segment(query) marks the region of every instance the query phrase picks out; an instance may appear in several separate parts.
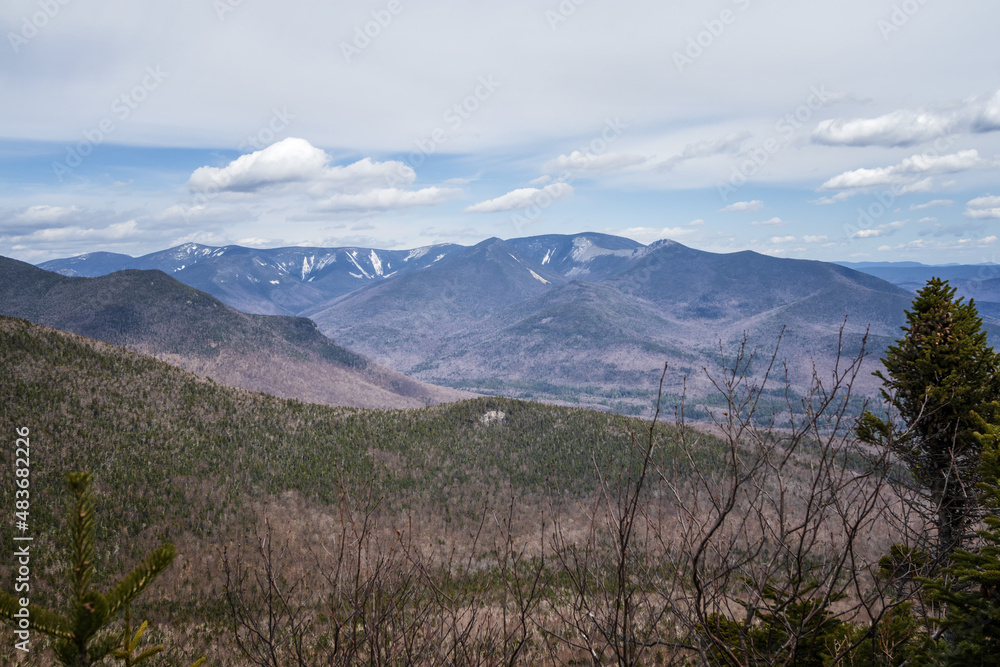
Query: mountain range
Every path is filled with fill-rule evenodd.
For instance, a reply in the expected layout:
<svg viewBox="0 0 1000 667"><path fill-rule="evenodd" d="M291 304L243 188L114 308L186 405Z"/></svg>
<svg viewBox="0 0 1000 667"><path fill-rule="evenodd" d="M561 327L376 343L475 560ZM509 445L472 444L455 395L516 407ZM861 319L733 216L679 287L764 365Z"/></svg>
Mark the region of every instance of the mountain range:
<svg viewBox="0 0 1000 667"><path fill-rule="evenodd" d="M978 300L991 341L1000 340L1000 277L982 279L989 267L869 265L848 266L817 261L775 258L749 251L723 254L700 251L666 239L649 245L605 234L583 233L508 239L491 238L473 246L442 244L407 250L354 247L256 249L237 246L213 247L189 244L136 258L112 253L96 253L46 262L39 267L68 276L100 276L124 270L157 270L247 313L306 317L337 344L417 380L453 388L604 407L627 412L647 409L663 364L668 362L667 392L705 396L745 339L755 355L748 372L760 378L780 337L777 359L794 390L804 392L816 371L826 378L840 354L854 355L868 332L866 370L874 370L884 349L897 338L914 291L929 277L944 272ZM857 387L867 394L876 391L877 382L862 371Z"/></svg>
<svg viewBox="0 0 1000 667"><path fill-rule="evenodd" d="M467 393L428 385L381 366L323 336L312 321L305 318L246 314L226 305L210 295L190 287L157 270L125 270L94 278L68 278L13 259L0 258L0 313L151 354L174 365L231 386L317 403L358 407L417 407L469 397Z"/></svg>

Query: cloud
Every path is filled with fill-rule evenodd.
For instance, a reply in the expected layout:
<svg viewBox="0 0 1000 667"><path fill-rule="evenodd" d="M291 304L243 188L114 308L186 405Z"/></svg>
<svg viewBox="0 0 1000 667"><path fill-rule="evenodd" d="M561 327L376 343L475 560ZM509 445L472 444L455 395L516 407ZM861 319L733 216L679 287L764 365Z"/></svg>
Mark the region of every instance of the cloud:
<svg viewBox="0 0 1000 667"><path fill-rule="evenodd" d="M918 177L927 174L953 173L988 165L988 162L980 158L977 150L970 149L947 155L918 154L904 159L898 164L887 167L873 168L862 168L845 172L826 181L820 186L820 190L837 190L862 188L892 185L908 186L921 188L930 186L930 182L918 183ZM919 190L909 189L910 192Z"/></svg>
<svg viewBox="0 0 1000 667"><path fill-rule="evenodd" d="M647 157L614 152L609 152L597 154L593 153L586 153L576 150L567 155L563 154L545 164L543 170L550 172L579 172L583 171L604 172L635 166L647 162Z"/></svg>
<svg viewBox="0 0 1000 667"><path fill-rule="evenodd" d="M751 136L749 132L739 132L730 134L720 139L694 142L686 145L679 153L657 162L652 163L653 168L660 170L669 170L686 161L698 158L708 157L719 154L737 154L744 141Z"/></svg>
<svg viewBox="0 0 1000 667"><path fill-rule="evenodd" d="M870 119L830 119L821 121L812 135L812 141L819 144L832 145L864 146L877 145L894 147L914 145L950 133L955 123L954 119L932 113L901 110Z"/></svg>
<svg viewBox="0 0 1000 667"><path fill-rule="evenodd" d="M965 216L974 219L1000 219L1000 196L983 196L968 201L966 205Z"/></svg>
<svg viewBox="0 0 1000 667"><path fill-rule="evenodd" d="M935 109L897 110L874 118L830 119L819 122L812 135L812 141L818 144L852 146L882 146L893 147L910 146L960 132L983 133L1000 130L1000 91L990 95L977 97Z"/></svg>
<svg viewBox="0 0 1000 667"><path fill-rule="evenodd" d="M903 228L907 221L895 221L872 228L860 229L851 234L850 238L854 239L873 238L887 236L891 235Z"/></svg>
<svg viewBox="0 0 1000 667"><path fill-rule="evenodd" d="M188 182L189 188L197 193L194 206L175 205L160 214L160 218L228 218L228 213L205 205L218 193L267 193L281 195L305 194L316 200L315 206L303 216L308 217L334 212L359 213L437 205L462 194L461 188L433 186L411 191L398 186L410 185L417 179L414 170L403 162L395 161L378 162L368 157L346 165L331 166L332 156L301 138L288 138L257 151L241 156L224 167L201 167L192 173Z"/></svg>
<svg viewBox="0 0 1000 667"><path fill-rule="evenodd" d="M779 236L771 237L769 241L771 243L783 243L794 242L797 237L789 235L787 236Z"/></svg>
<svg viewBox="0 0 1000 667"><path fill-rule="evenodd" d="M998 91L987 99L983 100L976 110L971 125L971 129L975 132L990 132L1000 130L1000 91Z"/></svg>
<svg viewBox="0 0 1000 667"><path fill-rule="evenodd" d="M689 160L721 154L736 154L746 139L751 135L747 132L730 133L721 139L692 142L684 146L680 152L661 159L654 156L647 156L617 152L596 153L579 151L561 155L545 164L542 168L549 173L586 172L601 173L632 168L645 171L668 171Z"/></svg>
<svg viewBox="0 0 1000 667"><path fill-rule="evenodd" d="M810 202L819 205L830 205L844 201L850 198L855 193L844 191L829 197L824 196Z"/></svg>
<svg viewBox="0 0 1000 667"><path fill-rule="evenodd" d="M475 213L486 213L507 211L526 208L536 205L542 207L548 206L554 201L570 196L574 191L573 187L567 183L559 182L540 188L520 188L496 198L477 203L466 208L464 212Z"/></svg>
<svg viewBox="0 0 1000 667"><path fill-rule="evenodd" d="M697 236L703 233L700 229L687 225L685 226L665 227L661 228L651 227L633 227L618 231L612 230L617 234L646 243L650 243L664 239L674 239Z"/></svg>
<svg viewBox="0 0 1000 667"><path fill-rule="evenodd" d="M964 238L943 242L929 241L922 239L917 239L894 246L885 245L877 247L879 251L889 251L910 250L914 249L921 250L953 251L956 246L965 248L974 247L987 247L993 244L998 238L995 234L978 239Z"/></svg>
<svg viewBox="0 0 1000 667"><path fill-rule="evenodd" d="M397 161L378 162L366 158L345 166L328 166L332 159L330 155L301 138L287 138L260 150L241 156L224 167L200 167L191 174L188 183L190 189L197 192L253 192L290 183L300 183L308 185L312 194L322 194L332 189L350 192L357 192L389 184L412 184L416 175L409 166Z"/></svg>
<svg viewBox="0 0 1000 667"><path fill-rule="evenodd" d="M377 211L435 205L462 194L462 190L453 188L429 187L414 191L410 191L393 188L387 188L372 190L360 193L347 193L334 195L319 203L320 210L333 212L350 211Z"/></svg>
<svg viewBox="0 0 1000 667"><path fill-rule="evenodd" d="M251 237L247 238L243 238L236 241L236 245L253 248L263 248L274 247L276 244L276 240L256 237Z"/></svg>
<svg viewBox="0 0 1000 667"><path fill-rule="evenodd" d="M778 225L787 224L787 222L783 220L779 217L773 217L769 219L762 221L752 221L750 224L753 226L774 226Z"/></svg>
<svg viewBox="0 0 1000 667"><path fill-rule="evenodd" d="M128 220L119 223L115 223L102 228L86 228L78 226L39 229L26 236L16 237L4 237L8 240L27 243L80 241L97 242L111 242L129 238L133 238L141 234L137 224L136 220Z"/></svg>
<svg viewBox="0 0 1000 667"><path fill-rule="evenodd" d="M75 206L66 207L46 205L36 205L28 208L21 213L14 216L15 221L23 223L49 223L56 222L80 213L82 210Z"/></svg>
<svg viewBox="0 0 1000 667"><path fill-rule="evenodd" d="M936 206L942 206L951 205L955 202L953 200L945 199L935 199L922 204L914 204L910 206L910 210L920 210Z"/></svg>
<svg viewBox="0 0 1000 667"><path fill-rule="evenodd" d="M251 191L272 185L294 181L308 181L320 178L323 170L331 159L324 151L313 146L306 140L298 138L287 138L255 152L243 155L221 168L205 166L195 170L189 178L188 185L194 191L220 190L225 191Z"/></svg>
<svg viewBox="0 0 1000 667"><path fill-rule="evenodd" d="M35 205L22 209L0 209L0 233L6 238L24 237L39 232L45 231L50 234L59 229L104 229L110 224L117 224L138 216L137 210L119 212L108 209L92 209L73 205L69 206Z"/></svg>
<svg viewBox="0 0 1000 667"><path fill-rule="evenodd" d="M761 200L752 200L750 201L745 201L735 202L719 210L719 212L755 212L760 210L765 206Z"/></svg>

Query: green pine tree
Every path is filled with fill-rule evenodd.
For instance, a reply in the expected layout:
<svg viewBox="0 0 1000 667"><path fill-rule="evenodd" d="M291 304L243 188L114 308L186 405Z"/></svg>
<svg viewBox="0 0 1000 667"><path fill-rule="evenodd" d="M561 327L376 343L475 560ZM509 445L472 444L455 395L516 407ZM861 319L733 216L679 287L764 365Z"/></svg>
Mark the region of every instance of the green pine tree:
<svg viewBox="0 0 1000 667"><path fill-rule="evenodd" d="M882 395L903 422L902 428L867 411L860 419L857 432L861 440L890 449L907 467L912 478L924 492L935 513L934 522L937 532L934 557L944 563L953 549L960 546L979 509L977 486L981 444L975 433L978 418L976 413L991 421L997 410L995 402L1000 396L1000 358L988 344L974 302L955 298L955 290L945 281L933 277L918 294L906 316L905 335L889 348L883 361L888 376L879 371L874 374L883 381Z"/></svg>
<svg viewBox="0 0 1000 667"><path fill-rule="evenodd" d="M841 600L843 595L824 601L821 596L814 597L818 584L812 583L799 587L795 581L783 587L767 584L762 592L761 606L750 615L739 618L730 618L722 614L713 614L708 617L708 627L701 630L704 636L709 629L718 642L707 650L707 656L712 664L729 666L786 665L790 667L824 667L831 662L830 657L838 643L849 636L851 627L835 617L829 608L829 604Z"/></svg>
<svg viewBox="0 0 1000 667"><path fill-rule="evenodd" d="M979 437L983 445L981 468L983 480L981 486L983 503L987 510L984 529L977 531L983 543L976 551L957 549L952 556L953 563L935 580L924 580L925 589L930 599L945 605L946 613L939 623L947 632L947 639L936 642L921 657L925 665L979 665L1000 667L1000 563L1000 425L982 423L983 432Z"/></svg>
<svg viewBox="0 0 1000 667"><path fill-rule="evenodd" d="M176 554L175 548L169 542L154 550L113 588L104 595L93 587L95 518L90 488L93 477L88 473L72 473L66 477L74 498L69 515L73 545L68 576L72 597L63 613L54 612L33 604L28 607L31 628L56 639L55 654L61 664L75 667L98 663L120 646L122 640L119 634L109 632L111 622L171 564ZM16 623L15 613L20 610L18 599L7 591L0 591L0 617Z"/></svg>

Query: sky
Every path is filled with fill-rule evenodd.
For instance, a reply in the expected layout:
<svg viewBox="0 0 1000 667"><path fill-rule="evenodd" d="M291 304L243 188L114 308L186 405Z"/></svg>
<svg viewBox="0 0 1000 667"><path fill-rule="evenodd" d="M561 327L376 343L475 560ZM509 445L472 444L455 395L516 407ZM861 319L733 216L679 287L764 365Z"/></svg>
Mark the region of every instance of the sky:
<svg viewBox="0 0 1000 667"><path fill-rule="evenodd" d="M837 261L1000 262L1000 49L996 37L1000 3L977 0L699 0L507 0L500 2L389 0L322 2L255 0L3 0L0 17L0 254L35 263L99 250L140 255L189 242L211 245L411 248L446 242L472 245L485 239L597 231L645 242L667 238L711 253L751 250L775 256Z"/></svg>

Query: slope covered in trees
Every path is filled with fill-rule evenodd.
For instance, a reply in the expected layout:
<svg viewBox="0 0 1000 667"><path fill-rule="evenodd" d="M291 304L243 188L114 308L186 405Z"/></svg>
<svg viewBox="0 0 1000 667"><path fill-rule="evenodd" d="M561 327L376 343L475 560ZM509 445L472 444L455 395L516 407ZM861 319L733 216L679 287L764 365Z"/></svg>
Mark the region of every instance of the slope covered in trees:
<svg viewBox="0 0 1000 667"><path fill-rule="evenodd" d="M311 664L330 652L332 638L345 631L354 637L337 651L345 663L400 649L404 637L424 642L420 651L468 651L468 657L527 655L565 661L596 652L649 658L667 626L677 639L699 637L710 609L763 593L737 584L738 561L773 550L773 536L744 531L750 513L785 526L783 534L806 537L838 520L827 500L812 518L773 507L768 475L780 471L796 482L785 491L790 499L811 488L810 475L834 476L863 495L874 491L866 480L852 484L859 463L808 437L808 430L777 438L738 418L720 423L720 439L675 427L662 427L603 413L490 397L410 411L327 408L227 388L126 350L6 317L0 320L0 422L7 433L27 426L32 434L32 534L43 545L32 564L39 580L37 604L50 602L71 553L59 517L66 515L62 481L67 471L88 470L95 478L96 572L120 572L165 539L177 545L176 563L133 611L167 633L150 640L179 648L172 659L190 661L203 653L244 665L261 615L286 594L281 632L298 632ZM808 572L826 582L828 598L842 586L843 563L810 557ZM733 405L761 400L760 386L739 384L738 372L722 383ZM692 611L680 626L663 620L663 603L672 599ZM764 580L787 577L796 560L780 559L761 571ZM381 639L357 634L356 615L378 613L362 625L388 633ZM704 596L691 604L691 566L702 572ZM344 580L338 565L358 564L360 579ZM11 485L2 485L2 508L8 515L14 499ZM271 587L241 576L244 571L274 576ZM0 540L10 544L13 527L2 522ZM564 642L535 628L570 633ZM468 634L454 635L460 618L469 623ZM760 438L748 450L740 442L745 435ZM13 451L4 451L3 465L11 470ZM503 608L502 622L484 610ZM651 648L635 649L639 637Z"/></svg>
<svg viewBox="0 0 1000 667"><path fill-rule="evenodd" d="M871 447L854 439L852 388L862 370L861 358L842 358L831 378L817 378L804 401L788 400L786 417L775 416L774 389L755 377L776 375L780 367L744 346L734 351L724 372L712 380L722 407L713 412L712 434L594 412L489 397L406 412L328 408L233 390L128 351L5 317L0 323L1 420L6 430L30 428L32 435L32 531L47 548L37 551L38 603L52 597L70 553L59 521L61 476L78 468L95 472L97 571L116 571L165 539L178 546L176 563L134 613L164 630L152 641L172 646L169 659L188 663L202 653L225 664L581 664L902 664L993 655L983 645L995 635L995 522L951 556L928 547L942 498L916 488L922 474L897 446ZM889 402L905 382L916 406L940 388L942 405L904 413L900 426L927 440L915 425L927 416L946 418L957 396L932 372L924 380L908 374L909 365L938 370L975 350L987 355L971 304L947 316L951 293L931 284L913 310L909 332L887 355ZM953 426L976 440L963 465L986 481L983 497L968 496L976 511L996 512L997 439L987 393L962 409ZM866 417L867 426L896 443L892 410L888 418ZM3 510L11 514L13 491L3 486ZM952 429L944 418L931 435ZM3 525L0 539L10 540L12 527ZM676 407L660 403L658 415Z"/></svg>
<svg viewBox="0 0 1000 667"><path fill-rule="evenodd" d="M210 295L190 287L157 270L130 270L96 278L68 278L10 259L0 257L0 313L138 350L228 385L316 403L362 407L416 407L469 397L461 392L435 387L407 378L341 346L320 333L313 322L305 318L252 315L235 310Z"/></svg>

